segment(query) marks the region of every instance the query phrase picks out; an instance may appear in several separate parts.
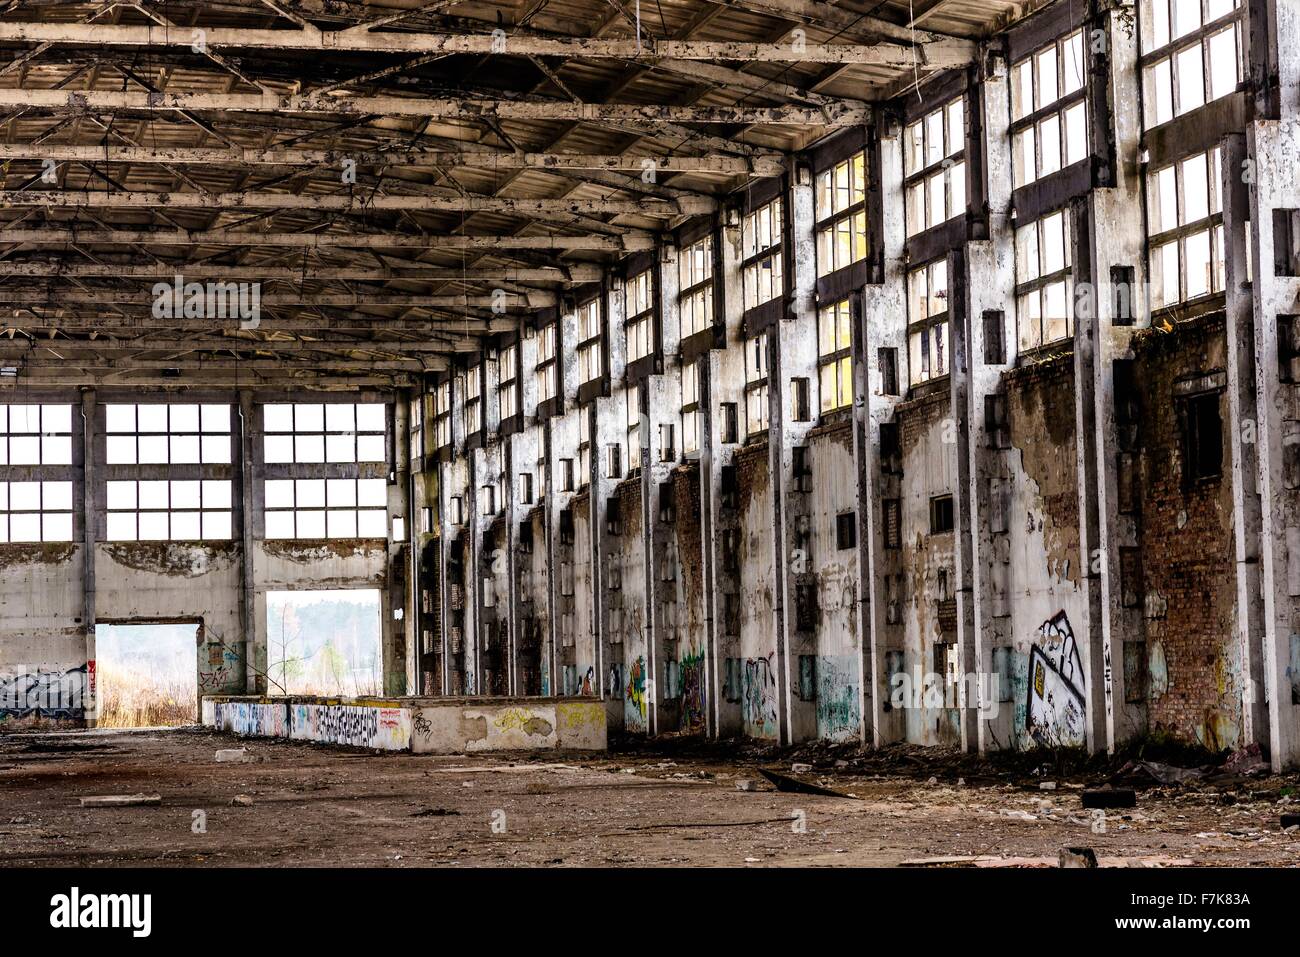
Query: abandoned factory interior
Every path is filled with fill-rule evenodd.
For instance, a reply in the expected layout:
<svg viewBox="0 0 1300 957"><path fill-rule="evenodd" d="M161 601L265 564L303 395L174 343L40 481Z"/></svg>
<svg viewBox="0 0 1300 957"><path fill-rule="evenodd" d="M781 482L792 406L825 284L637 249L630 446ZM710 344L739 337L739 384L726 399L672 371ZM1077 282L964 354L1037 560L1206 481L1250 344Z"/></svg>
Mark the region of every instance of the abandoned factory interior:
<svg viewBox="0 0 1300 957"><path fill-rule="evenodd" d="M1280 781L1300 759L1300 0L5 0L0 3L0 786L0 819L42 800L45 843L18 827L5 860L46 863L65 795L108 795L100 841L162 841L131 804L168 804L193 762L244 778L238 804L203 776L212 808L268 815L265 793L451 786L428 816L467 813L457 771L543 760L551 778L638 768L726 804L873 793L834 777L915 762L934 787L975 787L982 767L1054 776L1052 801L1079 800L1063 769L1158 753L1192 766L1142 765L1162 785L1183 786L1217 766ZM1300 862L1272 814L1272 844L1205 857L1204 832L1140 845L1175 862ZM729 858L722 844L664 844L661 860L766 861L750 826ZM897 863L951 840L904 831L858 863ZM519 861L616 863L573 836ZM1107 855L1138 847L1143 819L1084 834ZM729 780L766 754L802 776ZM451 837L438 860L493 861ZM40 778L37 759L74 762L57 779ZM857 839L842 833L816 848L827 860ZM99 747L151 771L96 764ZM73 860L112 858L62 837ZM318 863L312 844L283 861Z"/></svg>

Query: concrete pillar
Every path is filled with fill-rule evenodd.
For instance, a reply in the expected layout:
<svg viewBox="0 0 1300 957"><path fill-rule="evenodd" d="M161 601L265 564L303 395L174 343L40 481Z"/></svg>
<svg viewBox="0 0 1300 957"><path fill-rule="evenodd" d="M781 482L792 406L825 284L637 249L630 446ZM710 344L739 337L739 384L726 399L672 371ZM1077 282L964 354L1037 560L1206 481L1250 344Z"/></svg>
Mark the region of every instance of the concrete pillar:
<svg viewBox="0 0 1300 957"><path fill-rule="evenodd" d="M262 630L257 624L256 560L257 556L254 519L264 499L257 469L262 453L261 432L257 425L256 408L252 391L244 388L238 395L239 447L239 469L238 492L240 508L242 544L241 619L246 689L253 693L267 693L277 689L268 688L264 669L258 669L258 635Z"/></svg>
<svg viewBox="0 0 1300 957"><path fill-rule="evenodd" d="M97 474L96 433L97 398L95 389L84 389L81 396L81 411L83 422L83 491L82 503L83 594L82 623L85 637L87 668L87 685L83 699L86 724L90 727L96 726L99 718L98 682L92 677L96 674L96 588L95 567L96 519L101 510L102 501Z"/></svg>

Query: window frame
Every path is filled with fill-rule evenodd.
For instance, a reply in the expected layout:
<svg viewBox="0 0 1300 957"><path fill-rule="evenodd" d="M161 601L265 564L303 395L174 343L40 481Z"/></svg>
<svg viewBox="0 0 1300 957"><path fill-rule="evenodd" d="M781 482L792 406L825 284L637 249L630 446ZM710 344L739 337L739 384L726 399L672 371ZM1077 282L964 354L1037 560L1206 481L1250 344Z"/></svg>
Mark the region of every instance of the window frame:
<svg viewBox="0 0 1300 957"><path fill-rule="evenodd" d="M903 190L906 239L910 241L916 236L943 225L967 213L970 207L969 170L967 163L967 111L966 94L964 90L933 109L927 110L904 127L904 169ZM928 222L931 205L931 184L934 177L943 172L944 208L948 211L952 196L952 182L959 167L963 178L962 188L965 202L942 219L932 223ZM928 155L929 120L936 115L942 115L942 128L944 143L939 158L931 162L923 161ZM961 147L953 151L951 141L953 133L950 112L954 106L961 106ZM920 148L923 159L922 165L908 172L915 128L922 136ZM913 229L912 215L913 207L912 197L919 188L925 224Z"/></svg>
<svg viewBox="0 0 1300 957"><path fill-rule="evenodd" d="M1074 235L1072 210L1068 205L1045 212L1031 223L1016 227L1014 237L1017 279L1014 294L1017 330L1017 348L1019 354L1026 354L1073 340L1075 326L1073 312L1073 245ZM1049 290L1063 283L1065 287L1066 330L1065 335L1050 339L1045 336L1045 326L1048 321L1046 307ZM1060 216L1062 225L1062 267L1044 273L1045 252L1044 227L1046 222ZM1031 279L1022 277L1022 251L1021 238L1026 230L1033 230L1037 262L1035 266L1036 275ZM1030 296L1038 296L1039 305L1037 341L1032 345L1027 345L1023 332L1027 320L1026 309Z"/></svg>
<svg viewBox="0 0 1300 957"><path fill-rule="evenodd" d="M537 333L538 339L537 354L538 358L534 365L534 370L538 391L538 407L559 397L559 374L558 353L559 321L551 321L540 326Z"/></svg>
<svg viewBox="0 0 1300 957"><path fill-rule="evenodd" d="M769 388L769 343L767 330L745 339L745 382L744 386L746 440L769 433L770 429ZM759 409L761 424L755 429L751 411L755 408Z"/></svg>
<svg viewBox="0 0 1300 957"><path fill-rule="evenodd" d="M785 293L787 272L785 258L784 226L785 194L781 193L742 216L742 257L740 265L743 313L747 314L774 301L783 301ZM757 281L754 285L756 301L750 302L750 275L759 276L766 260L772 260L770 283L772 295L757 301ZM766 216L771 242L766 246L760 246L758 242L760 217ZM747 234L753 238L753 250L749 249Z"/></svg>
<svg viewBox="0 0 1300 957"><path fill-rule="evenodd" d="M636 363L654 356L658 350L657 325L655 321L658 284L656 264L652 263L622 280L622 291L624 306L623 327L626 365L630 367ZM634 285L642 281L645 285L645 301L643 307L635 313L630 312ZM634 352L633 343L644 338L644 351Z"/></svg>
<svg viewBox="0 0 1300 957"><path fill-rule="evenodd" d="M521 373L522 351L520 341L514 341L503 346L499 351L497 365L498 375L497 390L499 421L503 424L521 415L522 400L521 387ZM507 410L507 398L509 402L509 410Z"/></svg>
<svg viewBox="0 0 1300 957"><path fill-rule="evenodd" d="M1247 57L1248 51L1244 35L1245 21L1245 5L1239 0L1232 0L1234 9L1211 20L1206 19L1215 0L1200 0L1200 26L1178 37L1173 37L1174 21L1171 15L1175 7L1167 0L1142 0L1139 10L1140 21L1138 71L1143 97L1143 130L1149 130L1173 121L1229 96L1239 89L1248 72ZM1233 32L1236 72L1236 83L1232 90L1212 96L1213 80L1210 41L1230 28ZM1201 102L1196 106L1180 111L1181 87L1181 57L1194 47L1200 47L1201 85ZM1156 84L1156 71L1166 62L1168 66L1170 115L1162 120L1157 112L1159 105ZM1168 35L1164 43L1156 46L1153 32L1156 24L1155 10L1158 3L1166 9L1165 29ZM1153 44L1150 50L1144 49L1149 38Z"/></svg>
<svg viewBox="0 0 1300 957"><path fill-rule="evenodd" d="M853 317L854 310L852 296L817 308L817 332L819 403L819 413L824 416L853 406L853 363L852 359ZM847 390L846 401L828 405L827 400L826 377L829 370L835 380L837 399ZM832 334L828 342L825 325L828 317L832 324Z"/></svg>
<svg viewBox="0 0 1300 957"><path fill-rule="evenodd" d="M948 272L949 263L947 257L940 257L909 270L906 275L908 308L907 313L907 343L909 388L914 388L943 379L951 374L951 336L950 327L951 305L948 296L951 284ZM924 271L926 275L926 301L931 304L938 296L933 287L933 271L941 265L944 272L943 298L945 308L939 312L931 312L927 306L926 316L918 317L914 311L917 304L913 296L913 276ZM912 336L921 334L923 347L918 354L926 366L933 364L929 362L932 330L943 325L942 342L938 355L942 363L942 371L937 373L926 372L925 377L918 377L919 370L913 362Z"/></svg>
<svg viewBox="0 0 1300 957"><path fill-rule="evenodd" d="M717 321L719 296L716 286L715 254L716 246L714 235L711 231L680 249L678 255L678 306L679 340L683 341L711 330ZM704 275L698 279L692 275L701 261ZM690 325L685 322L688 310L692 318ZM702 253L692 253L702 246ZM695 282L687 282L694 277Z"/></svg>
<svg viewBox="0 0 1300 957"><path fill-rule="evenodd" d="M814 214L815 270L817 279L821 280L868 260L871 252L871 237L868 219L867 203L869 191L869 170L866 146L816 172L814 176ZM838 249L837 239L841 224L847 223L851 259L839 264L824 262L823 245L828 252ZM841 168L848 171L850 202L845 206L836 210L834 197L841 188L836 181ZM855 255L857 228L860 223L861 255ZM824 196L830 199L830 210L824 210ZM859 169L862 182L857 184L856 179Z"/></svg>
<svg viewBox="0 0 1300 957"><path fill-rule="evenodd" d="M1148 169L1145 180L1147 224L1146 246L1153 312L1199 302L1224 293L1226 286L1226 256L1222 188L1222 156L1220 146L1183 156L1156 168ZM1206 166L1206 216L1187 222L1186 163L1202 159ZM1189 296L1187 257L1187 241L1203 235L1207 236L1209 259L1206 291ZM1164 227L1163 216L1153 216L1152 203L1161 203L1160 212L1164 212L1159 177L1172 168L1174 177L1175 226ZM1176 246L1178 281L1178 298L1172 301L1165 298L1167 283L1163 261L1157 270L1157 253L1172 245ZM1161 228L1155 232L1157 218Z"/></svg>
<svg viewBox="0 0 1300 957"><path fill-rule="evenodd" d="M1088 47L1084 27L1076 26L1063 34L1038 46L1010 65L1009 74L1011 91L1009 136L1012 161L1012 190L1025 188L1087 159L1092 149L1089 95ZM1055 79L1056 96L1047 103L1040 103L1040 79L1039 60L1050 50L1055 54ZM1042 145L1044 141L1042 125L1054 118L1057 124L1057 167L1044 172ZM1076 36L1078 40L1078 61L1082 69L1082 77L1078 87L1064 94L1067 60L1063 53ZM1083 144L1078 156L1070 160L1071 142L1068 137L1069 125L1065 116L1081 104L1083 112ZM1033 101L1028 109L1017 116L1017 103L1024 93L1017 72L1030 63L1030 94ZM1024 167L1024 153L1018 146L1021 134L1033 129L1034 151L1034 168L1032 176Z"/></svg>
<svg viewBox="0 0 1300 957"><path fill-rule="evenodd" d="M602 381L606 373L604 350L604 318L601 295L579 305L577 311L577 334L576 353L578 360L579 386L585 386L591 383ZM588 324L596 331L584 330L584 324Z"/></svg>

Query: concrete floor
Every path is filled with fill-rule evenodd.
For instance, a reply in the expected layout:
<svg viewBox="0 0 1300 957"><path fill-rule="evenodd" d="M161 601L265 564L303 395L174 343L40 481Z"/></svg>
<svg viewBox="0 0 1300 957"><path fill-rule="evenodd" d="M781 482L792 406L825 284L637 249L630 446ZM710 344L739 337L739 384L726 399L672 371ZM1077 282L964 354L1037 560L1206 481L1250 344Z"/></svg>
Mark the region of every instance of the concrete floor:
<svg viewBox="0 0 1300 957"><path fill-rule="evenodd" d="M1141 791L1136 810L1111 812L1105 834L1094 833L1079 798L1084 777L984 773L970 756L912 751L877 755L817 748L778 754L744 747L695 749L667 745L604 755L423 756L350 752L285 741L245 741L199 729L0 735L0 865L323 866L373 865L890 866L927 858L977 857L984 866L1054 862L1062 846L1092 846L1104 864L1293 865L1300 863L1300 833L1282 833L1278 814L1296 807L1289 796L1296 777L1210 782ZM775 792L754 770L757 764L789 771L792 760L822 765L800 776L856 796L857 800ZM161 794L161 807L81 808L81 796L141 792ZM251 763L217 763L215 750L244 746L259 760ZM759 791L738 791L737 780L758 780ZM235 795L250 795L252 806L231 806ZM1044 778L1056 782L1056 790L1039 789Z"/></svg>

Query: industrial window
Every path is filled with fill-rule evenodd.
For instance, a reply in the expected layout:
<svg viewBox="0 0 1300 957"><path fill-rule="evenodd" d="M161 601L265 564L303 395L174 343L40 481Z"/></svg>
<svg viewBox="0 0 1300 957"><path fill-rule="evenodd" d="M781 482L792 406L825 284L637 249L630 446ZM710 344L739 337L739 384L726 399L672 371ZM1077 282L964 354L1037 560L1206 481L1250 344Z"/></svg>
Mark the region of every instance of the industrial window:
<svg viewBox="0 0 1300 957"><path fill-rule="evenodd" d="M1242 14L1238 0L1144 0L1142 10L1141 59L1145 127L1151 128L1189 112L1235 91L1242 76L1241 27Z"/></svg>
<svg viewBox="0 0 1300 957"><path fill-rule="evenodd" d="M266 463L349 463L386 461L386 441L385 408L382 403L276 404L263 405L264 457ZM227 446L230 436L223 436Z"/></svg>
<svg viewBox="0 0 1300 957"><path fill-rule="evenodd" d="M742 224L742 277L744 292L744 310L752 309L782 295L784 291L783 273L782 222L782 200L778 198L745 215Z"/></svg>
<svg viewBox="0 0 1300 957"><path fill-rule="evenodd" d="M594 299L578 308L578 357L580 382L584 384L600 378L603 370L603 342L599 299Z"/></svg>
<svg viewBox="0 0 1300 957"><path fill-rule="evenodd" d="M701 421L699 393L699 361L682 366L680 379L682 398L681 406L682 424L682 451L684 455L698 452L700 448L700 437Z"/></svg>
<svg viewBox="0 0 1300 957"><path fill-rule="evenodd" d="M865 153L860 152L817 174L815 196L818 276L825 276L867 257Z"/></svg>
<svg viewBox="0 0 1300 957"><path fill-rule="evenodd" d="M556 397L558 390L558 369L556 345L557 323L551 323L539 329L537 355L535 371L537 381L538 401L545 402Z"/></svg>
<svg viewBox="0 0 1300 957"><path fill-rule="evenodd" d="M1150 173L1147 186L1149 249L1153 307L1158 308L1223 291L1226 283L1222 208L1220 194L1220 152L1217 148L1179 161Z"/></svg>
<svg viewBox="0 0 1300 957"><path fill-rule="evenodd" d="M948 292L946 260L941 259L910 272L908 278L909 304L909 323L908 327L910 382L915 385L946 375L948 371Z"/></svg>
<svg viewBox="0 0 1300 957"><path fill-rule="evenodd" d="M768 339L767 333L763 333L745 342L745 388L747 435L751 436L768 431L768 380L767 361Z"/></svg>
<svg viewBox="0 0 1300 957"><path fill-rule="evenodd" d="M70 465L72 461L71 424L71 405L35 405L0 405L0 465Z"/></svg>
<svg viewBox="0 0 1300 957"><path fill-rule="evenodd" d="M1083 32L1076 31L1014 64L1012 68L1012 158L1014 187L1023 186L1085 158L1088 151L1087 133L1086 72Z"/></svg>
<svg viewBox="0 0 1300 957"><path fill-rule="evenodd" d="M954 527L954 507L953 498L951 494L930 498L930 534L938 534L952 531Z"/></svg>
<svg viewBox="0 0 1300 957"><path fill-rule="evenodd" d="M424 454L424 409L425 399L423 395L418 394L407 404L410 412L408 423L410 443L410 457L416 468L420 468L418 464Z"/></svg>
<svg viewBox="0 0 1300 957"><path fill-rule="evenodd" d="M72 498L72 481L0 481L0 542L24 543L45 542L70 542L73 538Z"/></svg>
<svg viewBox="0 0 1300 957"><path fill-rule="evenodd" d="M267 479L264 486L265 534L266 539L320 539L385 538L387 534L386 518L387 488L384 479Z"/></svg>
<svg viewBox="0 0 1300 957"><path fill-rule="evenodd" d="M501 349L498 364L499 381L498 385L499 415L502 422L516 415L519 410L519 365L520 351L517 344L512 344Z"/></svg>
<svg viewBox="0 0 1300 957"><path fill-rule="evenodd" d="M591 445L590 422L587 412L583 410L579 417L579 468L578 485L579 489L586 488L590 474L590 449Z"/></svg>
<svg viewBox="0 0 1300 957"><path fill-rule="evenodd" d="M1223 432L1219 393L1215 392L1189 397L1183 401L1184 435L1184 479L1190 482L1220 477L1222 472Z"/></svg>
<svg viewBox="0 0 1300 957"><path fill-rule="evenodd" d="M433 390L433 422L434 444L435 450L450 446L452 442L451 413L452 409L451 383L447 381L439 384Z"/></svg>
<svg viewBox="0 0 1300 957"><path fill-rule="evenodd" d="M108 403L105 407L106 423L106 464L229 464L231 460L231 414L229 405L163 404L139 405Z"/></svg>
<svg viewBox="0 0 1300 957"><path fill-rule="evenodd" d="M630 363L650 355L654 350L654 278L652 269L647 269L624 281L625 318L624 327L626 350L626 360Z"/></svg>
<svg viewBox="0 0 1300 957"><path fill-rule="evenodd" d="M856 515L851 511L837 514L836 521L836 538L838 550L852 549L856 544Z"/></svg>
<svg viewBox="0 0 1300 957"><path fill-rule="evenodd" d="M885 499L882 503L883 520L882 525L882 537L884 549L900 549L902 544L901 513L901 501L897 499Z"/></svg>
<svg viewBox="0 0 1300 957"><path fill-rule="evenodd" d="M641 450L642 446L641 433L641 416L639 398L639 386L628 386L624 391L625 422L628 445L628 459L629 469L638 468L641 464Z"/></svg>
<svg viewBox="0 0 1300 957"><path fill-rule="evenodd" d="M1072 336L1072 235L1068 210L1059 210L1016 230L1017 312L1020 351L1028 351Z"/></svg>
<svg viewBox="0 0 1300 957"><path fill-rule="evenodd" d="M228 480L111 480L106 483L106 540L111 541L181 541L228 540L232 538L232 482Z"/></svg>
<svg viewBox="0 0 1300 957"><path fill-rule="evenodd" d="M905 131L905 184L907 235L912 236L964 213L967 209L964 98L957 97L945 105L928 113L908 126Z"/></svg>
<svg viewBox="0 0 1300 957"><path fill-rule="evenodd" d="M713 260L713 240L711 234L681 250L678 263L680 292L679 307L680 335L682 339L711 327L714 321Z"/></svg>
<svg viewBox="0 0 1300 957"><path fill-rule="evenodd" d="M821 308L818 313L818 356L820 391L820 409L823 414L852 405L851 311L850 301L846 300Z"/></svg>
<svg viewBox="0 0 1300 957"><path fill-rule="evenodd" d="M480 431L483 427L482 386L481 365L475 364L466 370L461 376L462 386L464 423L465 435L468 436Z"/></svg>

